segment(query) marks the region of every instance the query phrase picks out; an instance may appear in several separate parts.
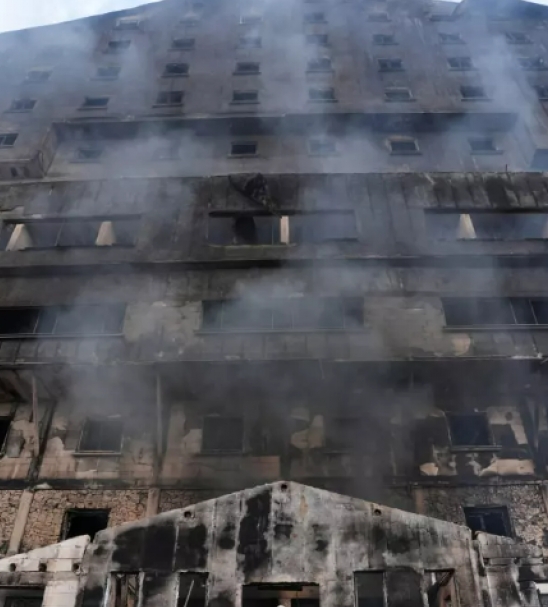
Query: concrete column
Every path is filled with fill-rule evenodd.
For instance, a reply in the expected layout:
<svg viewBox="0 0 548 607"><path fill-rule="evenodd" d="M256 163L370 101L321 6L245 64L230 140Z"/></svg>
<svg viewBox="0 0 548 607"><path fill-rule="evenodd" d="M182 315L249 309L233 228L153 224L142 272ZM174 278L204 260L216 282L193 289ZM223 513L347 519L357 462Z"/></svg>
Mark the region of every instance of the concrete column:
<svg viewBox="0 0 548 607"><path fill-rule="evenodd" d="M152 488L148 490L146 512L146 517L154 516L158 513L159 509L160 493L160 488Z"/></svg>
<svg viewBox="0 0 548 607"><path fill-rule="evenodd" d="M21 544L34 494L33 491L25 490L21 496L21 497L8 548L8 555L18 554L20 551Z"/></svg>
<svg viewBox="0 0 548 607"><path fill-rule="evenodd" d="M412 490L415 507L416 514L426 515L426 511L425 492L424 488L420 486L413 486Z"/></svg>

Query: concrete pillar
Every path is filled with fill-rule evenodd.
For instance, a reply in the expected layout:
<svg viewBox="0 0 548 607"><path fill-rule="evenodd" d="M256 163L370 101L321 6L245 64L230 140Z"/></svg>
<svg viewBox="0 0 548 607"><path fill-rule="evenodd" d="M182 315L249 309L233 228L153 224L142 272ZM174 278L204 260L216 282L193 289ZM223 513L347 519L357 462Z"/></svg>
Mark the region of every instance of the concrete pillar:
<svg viewBox="0 0 548 607"><path fill-rule="evenodd" d="M21 544L34 494L33 491L25 490L21 496L17 513L9 543L8 550L8 555L18 554L20 552Z"/></svg>
<svg viewBox="0 0 548 607"><path fill-rule="evenodd" d="M160 490L159 488L152 488L148 490L146 512L146 517L154 516L159 513Z"/></svg>
<svg viewBox="0 0 548 607"><path fill-rule="evenodd" d="M412 489L413 496L415 507L415 511L417 514L426 515L426 500L425 491L423 487L415 485Z"/></svg>

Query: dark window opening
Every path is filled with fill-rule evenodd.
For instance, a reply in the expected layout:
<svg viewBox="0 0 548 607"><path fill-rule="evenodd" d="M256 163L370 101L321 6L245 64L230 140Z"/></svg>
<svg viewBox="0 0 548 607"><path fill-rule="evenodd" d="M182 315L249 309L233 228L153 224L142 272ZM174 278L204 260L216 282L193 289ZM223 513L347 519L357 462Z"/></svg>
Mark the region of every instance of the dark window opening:
<svg viewBox="0 0 548 607"><path fill-rule="evenodd" d="M470 57L451 57L447 59L450 69L455 70L461 70L459 71L469 70L473 69L472 61Z"/></svg>
<svg viewBox="0 0 548 607"><path fill-rule="evenodd" d="M256 36L242 36L239 41L239 47L243 49L254 49L261 48L262 45L261 38Z"/></svg>
<svg viewBox="0 0 548 607"><path fill-rule="evenodd" d="M34 69L27 72L27 81L32 82L38 83L47 81L50 77L51 73L51 70L46 70Z"/></svg>
<svg viewBox="0 0 548 607"><path fill-rule="evenodd" d="M122 421L118 418L114 419L88 419L85 421L78 449L78 452L109 452L118 453L121 451L122 435Z"/></svg>
<svg viewBox="0 0 548 607"><path fill-rule="evenodd" d="M537 95L540 100L548 100L548 85L535 85L535 89L537 93Z"/></svg>
<svg viewBox="0 0 548 607"><path fill-rule="evenodd" d="M457 599L454 571L452 570L429 571L425 571L426 589L426 593L429 607L453 607L458 604Z"/></svg>
<svg viewBox="0 0 548 607"><path fill-rule="evenodd" d="M447 327L468 327L525 326L548 325L548 298L486 298L442 298Z"/></svg>
<svg viewBox="0 0 548 607"><path fill-rule="evenodd" d="M487 240L516 240L541 239L545 237L546 228L548 219L548 214L540 213L476 213L471 215L475 232L476 238Z"/></svg>
<svg viewBox="0 0 548 607"><path fill-rule="evenodd" d="M189 67L187 63L168 63L165 67L164 76L168 77L183 76L187 76L189 71Z"/></svg>
<svg viewBox="0 0 548 607"><path fill-rule="evenodd" d="M86 97L82 105L82 108L87 109L103 109L107 107L109 102L109 97Z"/></svg>
<svg viewBox="0 0 548 607"><path fill-rule="evenodd" d="M260 74L260 64L257 62L238 62L235 69L234 73L238 75L247 74Z"/></svg>
<svg viewBox="0 0 548 607"><path fill-rule="evenodd" d="M372 22L386 22L390 21L390 19L388 13L384 12L373 12L368 14L368 20Z"/></svg>
<svg viewBox="0 0 548 607"><path fill-rule="evenodd" d="M104 150L102 147L94 146L93 147L79 148L77 149L75 159L78 161L98 161L103 154Z"/></svg>
<svg viewBox="0 0 548 607"><path fill-rule="evenodd" d="M126 50L130 47L131 41L129 40L113 40L108 42L107 48L107 52L112 53L118 53L122 52Z"/></svg>
<svg viewBox="0 0 548 607"><path fill-rule="evenodd" d="M395 38L393 35L381 34L376 34L374 35L373 36L373 43L377 45L395 45L396 43Z"/></svg>
<svg viewBox="0 0 548 607"><path fill-rule="evenodd" d="M332 155L336 153L336 146L334 141L329 139L321 138L314 138L309 140L309 153L313 155L325 156Z"/></svg>
<svg viewBox="0 0 548 607"><path fill-rule="evenodd" d="M494 535L512 537L511 528L509 515L506 506L500 507L465 507L464 512L467 526L474 532L482 532L489 533Z"/></svg>
<svg viewBox="0 0 548 607"><path fill-rule="evenodd" d="M11 417L0 417L0 455L4 451L6 443L12 420Z"/></svg>
<svg viewBox="0 0 548 607"><path fill-rule="evenodd" d="M304 18L305 23L313 24L326 23L325 14L321 12L313 12L315 13L310 13L305 15Z"/></svg>
<svg viewBox="0 0 548 607"><path fill-rule="evenodd" d="M19 592L15 591L10 591L9 595L5 597L4 607L42 607L43 603L43 591L30 591L28 588Z"/></svg>
<svg viewBox="0 0 548 607"><path fill-rule="evenodd" d="M418 153L419 149L416 140L412 139L399 139L397 140L392 140L389 142L391 151L391 153L396 154L414 154Z"/></svg>
<svg viewBox="0 0 548 607"><path fill-rule="evenodd" d="M244 427L242 418L238 417L219 416L206 416L203 423L202 448L202 452L214 452L218 451L229 452L241 452L243 449L243 439Z"/></svg>
<svg viewBox="0 0 548 607"><path fill-rule="evenodd" d="M547 65L542 57L522 57L518 58L518 62L521 68L525 70L536 71L543 70L547 70Z"/></svg>
<svg viewBox="0 0 548 607"><path fill-rule="evenodd" d="M36 100L32 99L18 99L11 102L10 111L30 111L34 108L36 104Z"/></svg>
<svg viewBox="0 0 548 607"><path fill-rule="evenodd" d="M447 416L451 440L453 446L488 446L492 444L488 421L484 414L451 414Z"/></svg>
<svg viewBox="0 0 548 607"><path fill-rule="evenodd" d="M277 607L278 605L287 604L288 596L290 597L290 607L320 607L319 588L316 584L287 583L273 584L265 583L259 584L244 585L242 588L242 607Z"/></svg>
<svg viewBox="0 0 548 607"><path fill-rule="evenodd" d="M138 607L140 590L140 577L138 573L114 573L111 578L110 591L110 595L108 605L114 607Z"/></svg>
<svg viewBox="0 0 548 607"><path fill-rule="evenodd" d="M352 452L360 449L363 439L362 419L355 417L338 417L329 419L326 428L326 434L325 447L327 451L340 452Z"/></svg>
<svg viewBox="0 0 548 607"><path fill-rule="evenodd" d="M257 154L257 150L258 144L255 142L238 142L231 144L231 150L230 154L233 156L253 156Z"/></svg>
<svg viewBox="0 0 548 607"><path fill-rule="evenodd" d="M97 79L108 80L116 80L119 76L121 69L119 66L101 66L97 68L96 77Z"/></svg>
<svg viewBox="0 0 548 607"><path fill-rule="evenodd" d="M315 58L308 61L307 68L308 72L332 72L332 63L330 58L324 57L326 58Z"/></svg>
<svg viewBox="0 0 548 607"><path fill-rule="evenodd" d="M519 32L507 32L505 35L508 42L514 44L526 44L531 43L531 40L527 34Z"/></svg>
<svg viewBox="0 0 548 607"><path fill-rule="evenodd" d="M304 330L354 330L363 328L363 300L359 298L326 298L296 297L267 301L259 300L255 301L239 300L211 300L203 301L203 315L202 330L209 331L229 332L234 331L281 331Z"/></svg>
<svg viewBox="0 0 548 607"><path fill-rule="evenodd" d="M173 106L177 106L182 105L184 93L181 91L164 91L157 94L156 105Z"/></svg>
<svg viewBox="0 0 548 607"><path fill-rule="evenodd" d="M0 134L0 147L9 147L13 146L19 134L15 133L7 133L5 134Z"/></svg>
<svg viewBox="0 0 548 607"><path fill-rule="evenodd" d="M243 104L248 103L258 103L258 91L233 91L232 99L232 103L239 104L239 103Z"/></svg>
<svg viewBox="0 0 548 607"><path fill-rule="evenodd" d="M107 528L109 516L109 510L105 509L70 509L65 512L64 530L60 539L64 540L84 535L89 535L92 541L97 533Z"/></svg>
<svg viewBox="0 0 548 607"><path fill-rule="evenodd" d="M480 86L463 85L460 88L462 98L466 100L483 99L488 99L484 88Z"/></svg>
<svg viewBox="0 0 548 607"><path fill-rule="evenodd" d="M383 572L360 572L355 574L355 587L357 607L384 607L384 576Z"/></svg>
<svg viewBox="0 0 548 607"><path fill-rule="evenodd" d="M181 573L179 577L179 585L178 592L177 607L205 607L206 601L207 583L208 575L203 573Z"/></svg>
<svg viewBox="0 0 548 607"><path fill-rule="evenodd" d="M336 100L334 88L324 88L320 89L318 88L309 89L309 101L334 101Z"/></svg>
<svg viewBox="0 0 548 607"><path fill-rule="evenodd" d="M195 48L195 38L179 38L172 41L172 49L177 50L191 50Z"/></svg>
<svg viewBox="0 0 548 607"><path fill-rule="evenodd" d="M439 36L440 42L443 44L465 44L460 34L454 33L440 33Z"/></svg>
<svg viewBox="0 0 548 607"><path fill-rule="evenodd" d="M400 87L393 87L385 89L385 97L386 101L396 102L411 101L413 98L411 92L408 88Z"/></svg>
<svg viewBox="0 0 548 607"><path fill-rule="evenodd" d="M328 34L306 34L306 43L311 45L315 45L324 47L328 47Z"/></svg>
<svg viewBox="0 0 548 607"><path fill-rule="evenodd" d="M489 137L480 137L476 138L471 138L467 140L473 153L490 152L496 152L498 151L493 139Z"/></svg>
<svg viewBox="0 0 548 607"><path fill-rule="evenodd" d="M403 63L401 59L378 59L378 65L381 72L403 71Z"/></svg>

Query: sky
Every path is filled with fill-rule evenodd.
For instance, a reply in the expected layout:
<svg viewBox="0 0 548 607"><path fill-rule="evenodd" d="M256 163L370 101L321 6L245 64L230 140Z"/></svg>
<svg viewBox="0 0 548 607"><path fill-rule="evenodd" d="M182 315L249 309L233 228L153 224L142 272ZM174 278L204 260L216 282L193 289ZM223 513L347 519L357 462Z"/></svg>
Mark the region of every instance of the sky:
<svg viewBox="0 0 548 607"><path fill-rule="evenodd" d="M160 0L0 0L0 32L4 32L14 30L56 23L108 12L127 9L144 4Z"/></svg>

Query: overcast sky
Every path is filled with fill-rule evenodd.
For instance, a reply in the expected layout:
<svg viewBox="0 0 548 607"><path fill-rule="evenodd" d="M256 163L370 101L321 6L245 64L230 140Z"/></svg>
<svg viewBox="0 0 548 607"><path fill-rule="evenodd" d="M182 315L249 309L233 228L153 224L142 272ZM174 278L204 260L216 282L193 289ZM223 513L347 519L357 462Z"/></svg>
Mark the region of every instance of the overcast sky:
<svg viewBox="0 0 548 607"><path fill-rule="evenodd" d="M0 32L20 29L72 20L97 14L126 9L160 0L0 0Z"/></svg>

